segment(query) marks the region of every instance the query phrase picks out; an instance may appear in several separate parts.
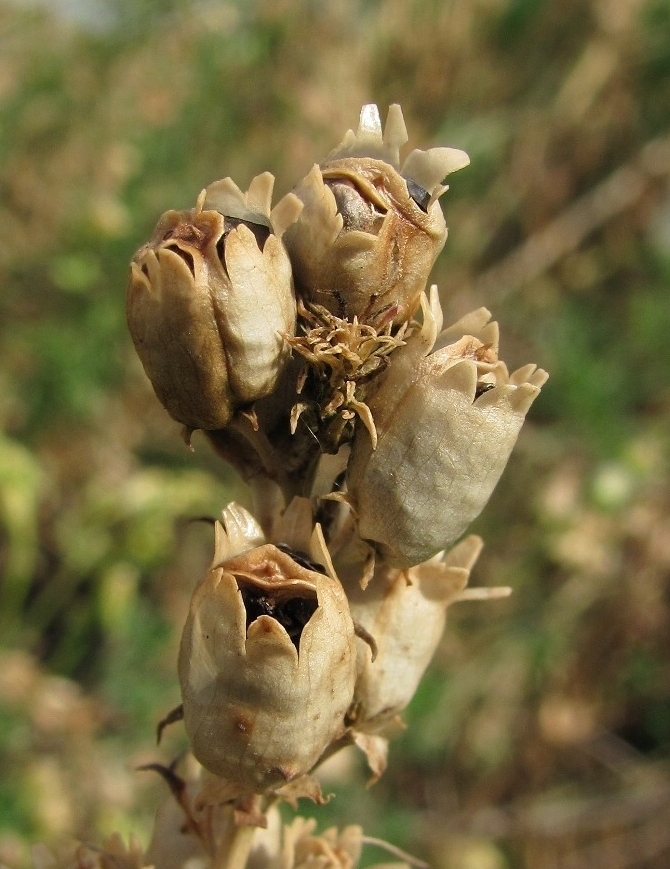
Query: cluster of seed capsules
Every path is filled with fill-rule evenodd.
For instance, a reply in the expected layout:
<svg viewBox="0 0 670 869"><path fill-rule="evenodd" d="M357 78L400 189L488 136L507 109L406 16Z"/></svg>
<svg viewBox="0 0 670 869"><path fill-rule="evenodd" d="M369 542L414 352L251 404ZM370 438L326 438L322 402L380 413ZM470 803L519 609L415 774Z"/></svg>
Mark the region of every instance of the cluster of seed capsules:
<svg viewBox="0 0 670 869"><path fill-rule="evenodd" d="M158 398L187 435L201 429L217 453L237 469L250 486L252 509L228 504L215 528L215 553L210 570L195 589L180 646L179 669L185 727L196 759L239 794L273 794L304 776L340 747L355 742L365 753L375 776L384 770L387 734L411 699L441 637L449 603L497 592L465 589L482 540L463 534L485 505L504 468L526 414L548 375L531 364L510 373L498 356L498 326L483 307L445 329L436 287L427 288L428 276L448 233L439 203L445 176L469 163L465 152L448 148L414 150L400 163L407 135L400 106L391 106L383 129L375 105L363 106L359 127L272 208L273 176L264 172L243 193L230 178L215 182L201 192L194 209L167 212L133 260L127 299L128 322L134 344Z"/></svg>

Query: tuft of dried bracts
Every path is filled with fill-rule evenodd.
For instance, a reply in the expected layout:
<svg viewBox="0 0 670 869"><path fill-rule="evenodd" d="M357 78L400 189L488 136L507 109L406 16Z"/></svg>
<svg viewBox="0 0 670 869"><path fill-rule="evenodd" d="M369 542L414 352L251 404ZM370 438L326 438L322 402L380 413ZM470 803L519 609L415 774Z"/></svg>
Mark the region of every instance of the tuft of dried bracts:
<svg viewBox="0 0 670 869"><path fill-rule="evenodd" d="M437 198L447 189L441 183L446 175L470 163L465 152L444 147L411 152L400 168L398 151L408 138L400 105L391 105L383 133L376 105L363 106L357 134L350 130L339 147L305 177L293 191L305 205L297 221L286 231L285 240L292 262L297 286L305 300L321 305L340 318L371 320L384 308L392 309L395 322L407 322L416 310L431 269L447 238L447 227Z"/></svg>
<svg viewBox="0 0 670 869"><path fill-rule="evenodd" d="M302 209L297 199L290 193L270 211L273 176L268 173L255 177L244 195L229 177L203 190L194 209L166 212L159 221L150 242L139 249L132 262L127 298L127 322L138 354L157 395L172 417L191 429L213 430L226 426L239 406L247 406L271 393L291 353L284 337L295 333L296 305L290 262L282 241L283 231Z"/></svg>

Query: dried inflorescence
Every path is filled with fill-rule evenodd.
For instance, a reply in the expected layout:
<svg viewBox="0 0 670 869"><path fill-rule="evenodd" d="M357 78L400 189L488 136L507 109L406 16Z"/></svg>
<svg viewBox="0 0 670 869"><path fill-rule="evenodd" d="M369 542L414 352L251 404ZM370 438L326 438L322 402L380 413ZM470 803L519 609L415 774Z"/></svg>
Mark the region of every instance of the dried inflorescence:
<svg viewBox="0 0 670 869"><path fill-rule="evenodd" d="M195 756L207 772L195 803L170 771L153 764L169 781L186 821L171 850L155 839L150 853L171 869L180 847L199 860L282 869L313 866L354 869L362 841L359 827L313 835L312 826L299 820L265 841L265 856L250 858L251 834L240 852L241 830L264 822L268 807L277 799L323 798L310 773L338 748L355 742L365 753L375 779L384 771L387 736L412 698L441 638L448 608L455 600L500 597L509 589L465 589L483 542L476 536L461 537L486 504L503 471L527 413L548 375L531 364L510 373L499 357L498 326L481 307L445 330L436 286L426 292L427 278L448 234L439 202L445 176L469 163L465 152L448 148L416 150L399 160L407 135L400 106L392 106L383 131L376 106L364 106L359 126L271 210L272 175L257 176L245 194L228 178L204 189L194 210L167 213L132 262L127 319L139 355L158 396L170 414L189 429L204 429L218 454L237 468L252 488L253 512L231 503L216 526L213 565L194 591L180 646L179 669L185 727ZM174 824L174 811L160 822Z"/></svg>

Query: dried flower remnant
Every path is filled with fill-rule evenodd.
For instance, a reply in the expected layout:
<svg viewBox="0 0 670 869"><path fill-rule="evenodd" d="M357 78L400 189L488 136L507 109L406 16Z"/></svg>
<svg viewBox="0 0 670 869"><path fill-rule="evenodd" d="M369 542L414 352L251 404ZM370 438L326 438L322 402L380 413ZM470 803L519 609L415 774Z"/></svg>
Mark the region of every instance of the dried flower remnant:
<svg viewBox="0 0 670 869"><path fill-rule="evenodd" d="M296 308L290 262L281 238L287 224L296 219L302 206L291 193L269 211L274 177L266 173L255 178L244 195L229 178L216 182L201 193L194 210L166 212L160 220L149 243L140 248L133 259L127 298L128 325L137 351L157 395L172 417L192 429L215 430L226 425L238 407L250 404L272 392L290 353L283 336L295 332Z"/></svg>
<svg viewBox="0 0 670 869"><path fill-rule="evenodd" d="M154 835L145 855L146 865L152 865L159 869L187 869L187 867L230 864L236 813L215 780L206 773L180 781L180 793L176 794L159 809ZM238 828L247 839L246 868L254 869L357 869L364 845L371 844L384 849L404 863L392 864L401 869L412 865L421 869L428 869L424 864L385 842L364 836L361 826L351 825L339 830L333 827L317 834L315 820L298 817L283 825L277 804L273 804L264 814L261 826Z"/></svg>
<svg viewBox="0 0 670 869"><path fill-rule="evenodd" d="M276 788L309 771L329 745L344 732L344 717L353 696L356 656L353 624L344 592L337 578L317 569L330 562L326 554L319 556L319 534L315 529L313 549L306 557L311 569L274 544L264 544L222 561L217 556L210 570L194 592L180 647L179 668L186 730L196 757L208 770L240 786L244 790L259 793ZM217 554L229 552L228 534L217 524Z"/></svg>
<svg viewBox="0 0 670 869"><path fill-rule="evenodd" d="M305 306L299 301L299 322L304 333L288 339L289 346L306 361L297 383L300 399L293 407L290 420L291 430L295 431L300 417L304 415L320 441L324 451L334 453L344 441L350 439L356 416L366 426L374 442L376 436L373 420L364 399L369 383L386 368L391 353L403 344L403 338L408 324L402 324L399 329L393 330L393 311L378 316L372 323L360 323L355 315L352 320L337 317L319 305Z"/></svg>
<svg viewBox="0 0 670 869"><path fill-rule="evenodd" d="M442 316L435 287L430 302L423 296L424 325L392 357L387 371L378 381L378 390L367 399L377 431L376 448L365 429L357 430L347 472L348 497L356 515L359 536L370 543L386 564L404 569L428 560L439 551L453 544L481 512L504 470L526 414L548 375L531 363L510 374L503 362L498 360L498 329L485 308L474 312L437 336Z"/></svg>
<svg viewBox="0 0 670 869"><path fill-rule="evenodd" d="M284 826L282 832L282 851L278 869L339 869L355 869L359 864L364 844L372 844L383 849L401 861L396 863L373 864L372 869L408 869L412 866L422 869L429 869L426 864L381 840L366 837L361 827L357 825L347 826L339 830L333 826L319 834L315 834L316 820L297 817L291 823Z"/></svg>
<svg viewBox="0 0 670 869"><path fill-rule="evenodd" d="M323 306L337 316L365 322L387 307L393 307L395 323L407 322L417 308L430 271L445 242L448 233L438 199L447 188L441 185L446 175L470 163L465 152L444 147L411 152L400 169L399 151L408 139L401 108L392 104L383 133L376 105L364 105L357 134L350 130L339 147L301 181L294 191L305 206L298 220L288 229L285 239L292 260L297 287L305 299Z"/></svg>
<svg viewBox="0 0 670 869"><path fill-rule="evenodd" d="M220 865L221 858L229 858L231 849L240 828L244 829L245 846L249 848L246 863L248 869L268 869L276 859L281 847L281 819L276 804L260 814L257 810L258 797L240 801L230 797L230 786L210 774L199 765L192 756L187 756L185 778L175 772L174 765L170 768L154 767L169 784L171 795L158 809L152 837L145 854L145 860L158 869L195 869L212 865Z"/></svg>

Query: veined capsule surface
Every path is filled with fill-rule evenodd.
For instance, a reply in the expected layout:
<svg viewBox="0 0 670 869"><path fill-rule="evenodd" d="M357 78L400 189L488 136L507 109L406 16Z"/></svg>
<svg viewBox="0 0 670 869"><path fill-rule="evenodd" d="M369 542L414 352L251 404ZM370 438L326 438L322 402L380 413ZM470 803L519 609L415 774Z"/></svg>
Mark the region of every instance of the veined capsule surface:
<svg viewBox="0 0 670 869"><path fill-rule="evenodd" d="M393 354L376 390L367 399L378 438L375 448L365 426L357 427L347 471L347 486L360 537L369 542L386 564L404 569L422 563L456 542L487 503L507 463L527 412L549 375L531 363L510 374L498 357L498 328L485 308L471 313L437 336L442 315L435 287L430 302L423 296L424 326Z"/></svg>

